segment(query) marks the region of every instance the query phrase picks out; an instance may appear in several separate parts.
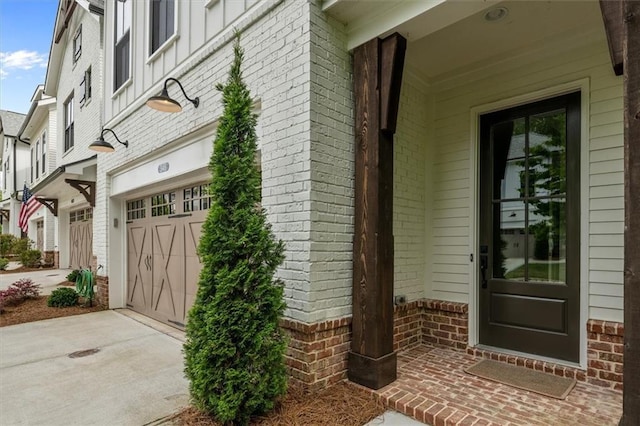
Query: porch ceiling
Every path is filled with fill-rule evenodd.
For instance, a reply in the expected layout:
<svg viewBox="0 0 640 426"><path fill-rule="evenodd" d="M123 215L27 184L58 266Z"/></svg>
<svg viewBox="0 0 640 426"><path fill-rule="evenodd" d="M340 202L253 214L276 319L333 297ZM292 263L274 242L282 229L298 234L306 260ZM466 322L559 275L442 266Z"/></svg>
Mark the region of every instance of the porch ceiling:
<svg viewBox="0 0 640 426"><path fill-rule="evenodd" d="M400 32L408 41L406 61L408 66L429 81L443 79L473 67L489 65L510 56L518 55L534 49L553 48L557 43L578 44L584 37L591 39L595 36L605 37L602 15L598 0L557 0L549 1L527 0L494 1L434 0L323 0L323 10L345 25L348 38L347 45L351 49L375 37L384 37L394 32ZM483 18L487 11L497 7L506 7L508 11L506 18L490 23Z"/></svg>
<svg viewBox="0 0 640 426"><path fill-rule="evenodd" d="M410 40L407 52L407 63L429 80L438 80L472 67L487 65L503 59L508 56L518 55L532 49L544 49L558 43L575 43L590 34L600 34L604 37L604 28L599 3L595 1L520 1L516 0L503 2L476 13L442 29L416 40ZM504 18L494 22L489 22L483 18L488 10L496 7L507 7L508 15ZM397 29L402 33L407 25L402 25Z"/></svg>

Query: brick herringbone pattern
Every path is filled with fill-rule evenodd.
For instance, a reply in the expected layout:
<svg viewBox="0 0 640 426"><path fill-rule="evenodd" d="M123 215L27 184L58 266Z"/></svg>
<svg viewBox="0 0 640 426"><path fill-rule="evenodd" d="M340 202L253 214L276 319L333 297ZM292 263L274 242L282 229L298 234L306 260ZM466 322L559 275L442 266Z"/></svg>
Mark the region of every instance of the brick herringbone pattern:
<svg viewBox="0 0 640 426"><path fill-rule="evenodd" d="M481 359L452 349L421 345L398 354L398 380L376 392L389 407L432 425L493 425L588 426L618 425L622 410L622 392L605 389L580 381L565 400L558 400L489 381L466 374L463 370Z"/></svg>

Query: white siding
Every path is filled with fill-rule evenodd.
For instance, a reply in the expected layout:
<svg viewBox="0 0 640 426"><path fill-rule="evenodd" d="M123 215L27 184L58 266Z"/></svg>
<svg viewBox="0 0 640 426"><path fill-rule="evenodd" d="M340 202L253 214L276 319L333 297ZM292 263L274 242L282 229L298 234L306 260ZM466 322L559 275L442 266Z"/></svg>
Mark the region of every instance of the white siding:
<svg viewBox="0 0 640 426"><path fill-rule="evenodd" d="M499 67L465 74L464 78L455 78L433 85L436 92L436 113L435 136L432 141L435 151L433 214L433 238L428 242L434 252L430 262L434 272L426 280L432 282L428 297L452 301L468 302L470 277L469 262L471 222L470 197L474 190L471 186L471 153L476 141L471 141L470 126L470 112L472 107L511 98L584 78L589 78L590 93L582 93L589 101L590 117L582 117L589 125L588 145L581 148L589 150L589 164L583 164L583 169L588 169L589 192L581 195L589 199L589 222L588 237L583 246L589 252L589 318L622 321L623 197L623 165L622 80L613 74L605 38L603 33L595 42L552 54L532 55L530 63L502 62Z"/></svg>

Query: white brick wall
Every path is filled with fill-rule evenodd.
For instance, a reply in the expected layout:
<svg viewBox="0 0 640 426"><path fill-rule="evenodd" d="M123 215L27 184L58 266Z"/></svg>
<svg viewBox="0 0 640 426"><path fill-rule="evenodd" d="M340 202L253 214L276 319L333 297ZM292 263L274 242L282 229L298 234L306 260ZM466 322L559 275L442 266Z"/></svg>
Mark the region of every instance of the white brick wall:
<svg viewBox="0 0 640 426"><path fill-rule="evenodd" d="M261 153L263 176L263 203L274 231L286 243L286 259L278 274L286 282L287 316L304 321L309 319L310 280L309 276L310 240L310 176L311 172L310 149L310 124L309 41L310 37L309 4L298 0L289 0L267 11L259 9L253 10L254 16L245 18L259 21L243 30L242 45L245 49L244 78L255 99L261 102L260 118L262 129ZM221 114L220 92L214 89L216 84L225 81L232 58L231 28L227 28L228 33L198 56L190 59L193 63L178 77L189 94L200 96L201 103L198 109L184 103L184 110L177 114L164 114L141 105L126 116L107 124L123 138L130 140L129 149L117 145L115 153L99 155L97 201L94 219L94 253L105 269L99 272L108 276L119 259L108 259L109 247L120 236L123 252L127 244L122 229L113 229L111 218L120 215L109 199L109 175L128 164L140 161L164 147L175 148L192 134L211 126ZM125 288L122 275L110 276L111 294ZM106 216L110 205L111 219ZM182 100L180 92L175 95Z"/></svg>
<svg viewBox="0 0 640 426"><path fill-rule="evenodd" d="M430 121L429 107L431 100L423 83L409 70L405 70L402 85L396 136L394 142L394 200L393 225L395 258L394 259L394 295L406 295L408 301L416 300L425 296L426 250L427 226L426 208L428 193L427 185L432 183L425 177L431 168L427 166L428 130Z"/></svg>

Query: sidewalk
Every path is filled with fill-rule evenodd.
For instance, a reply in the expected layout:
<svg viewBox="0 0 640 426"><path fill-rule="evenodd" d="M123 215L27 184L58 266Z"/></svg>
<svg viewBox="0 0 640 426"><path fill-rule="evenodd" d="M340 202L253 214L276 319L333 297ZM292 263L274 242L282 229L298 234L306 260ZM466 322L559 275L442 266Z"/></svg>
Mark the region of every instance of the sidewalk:
<svg viewBox="0 0 640 426"><path fill-rule="evenodd" d="M0 274L0 289L6 289L13 283L23 278L31 278L36 284L40 284L42 290L41 295L49 295L58 285L60 283L66 280L66 277L73 269L46 269L22 272L17 272L11 273L11 271L22 266L17 262L10 262L7 268L7 273Z"/></svg>

